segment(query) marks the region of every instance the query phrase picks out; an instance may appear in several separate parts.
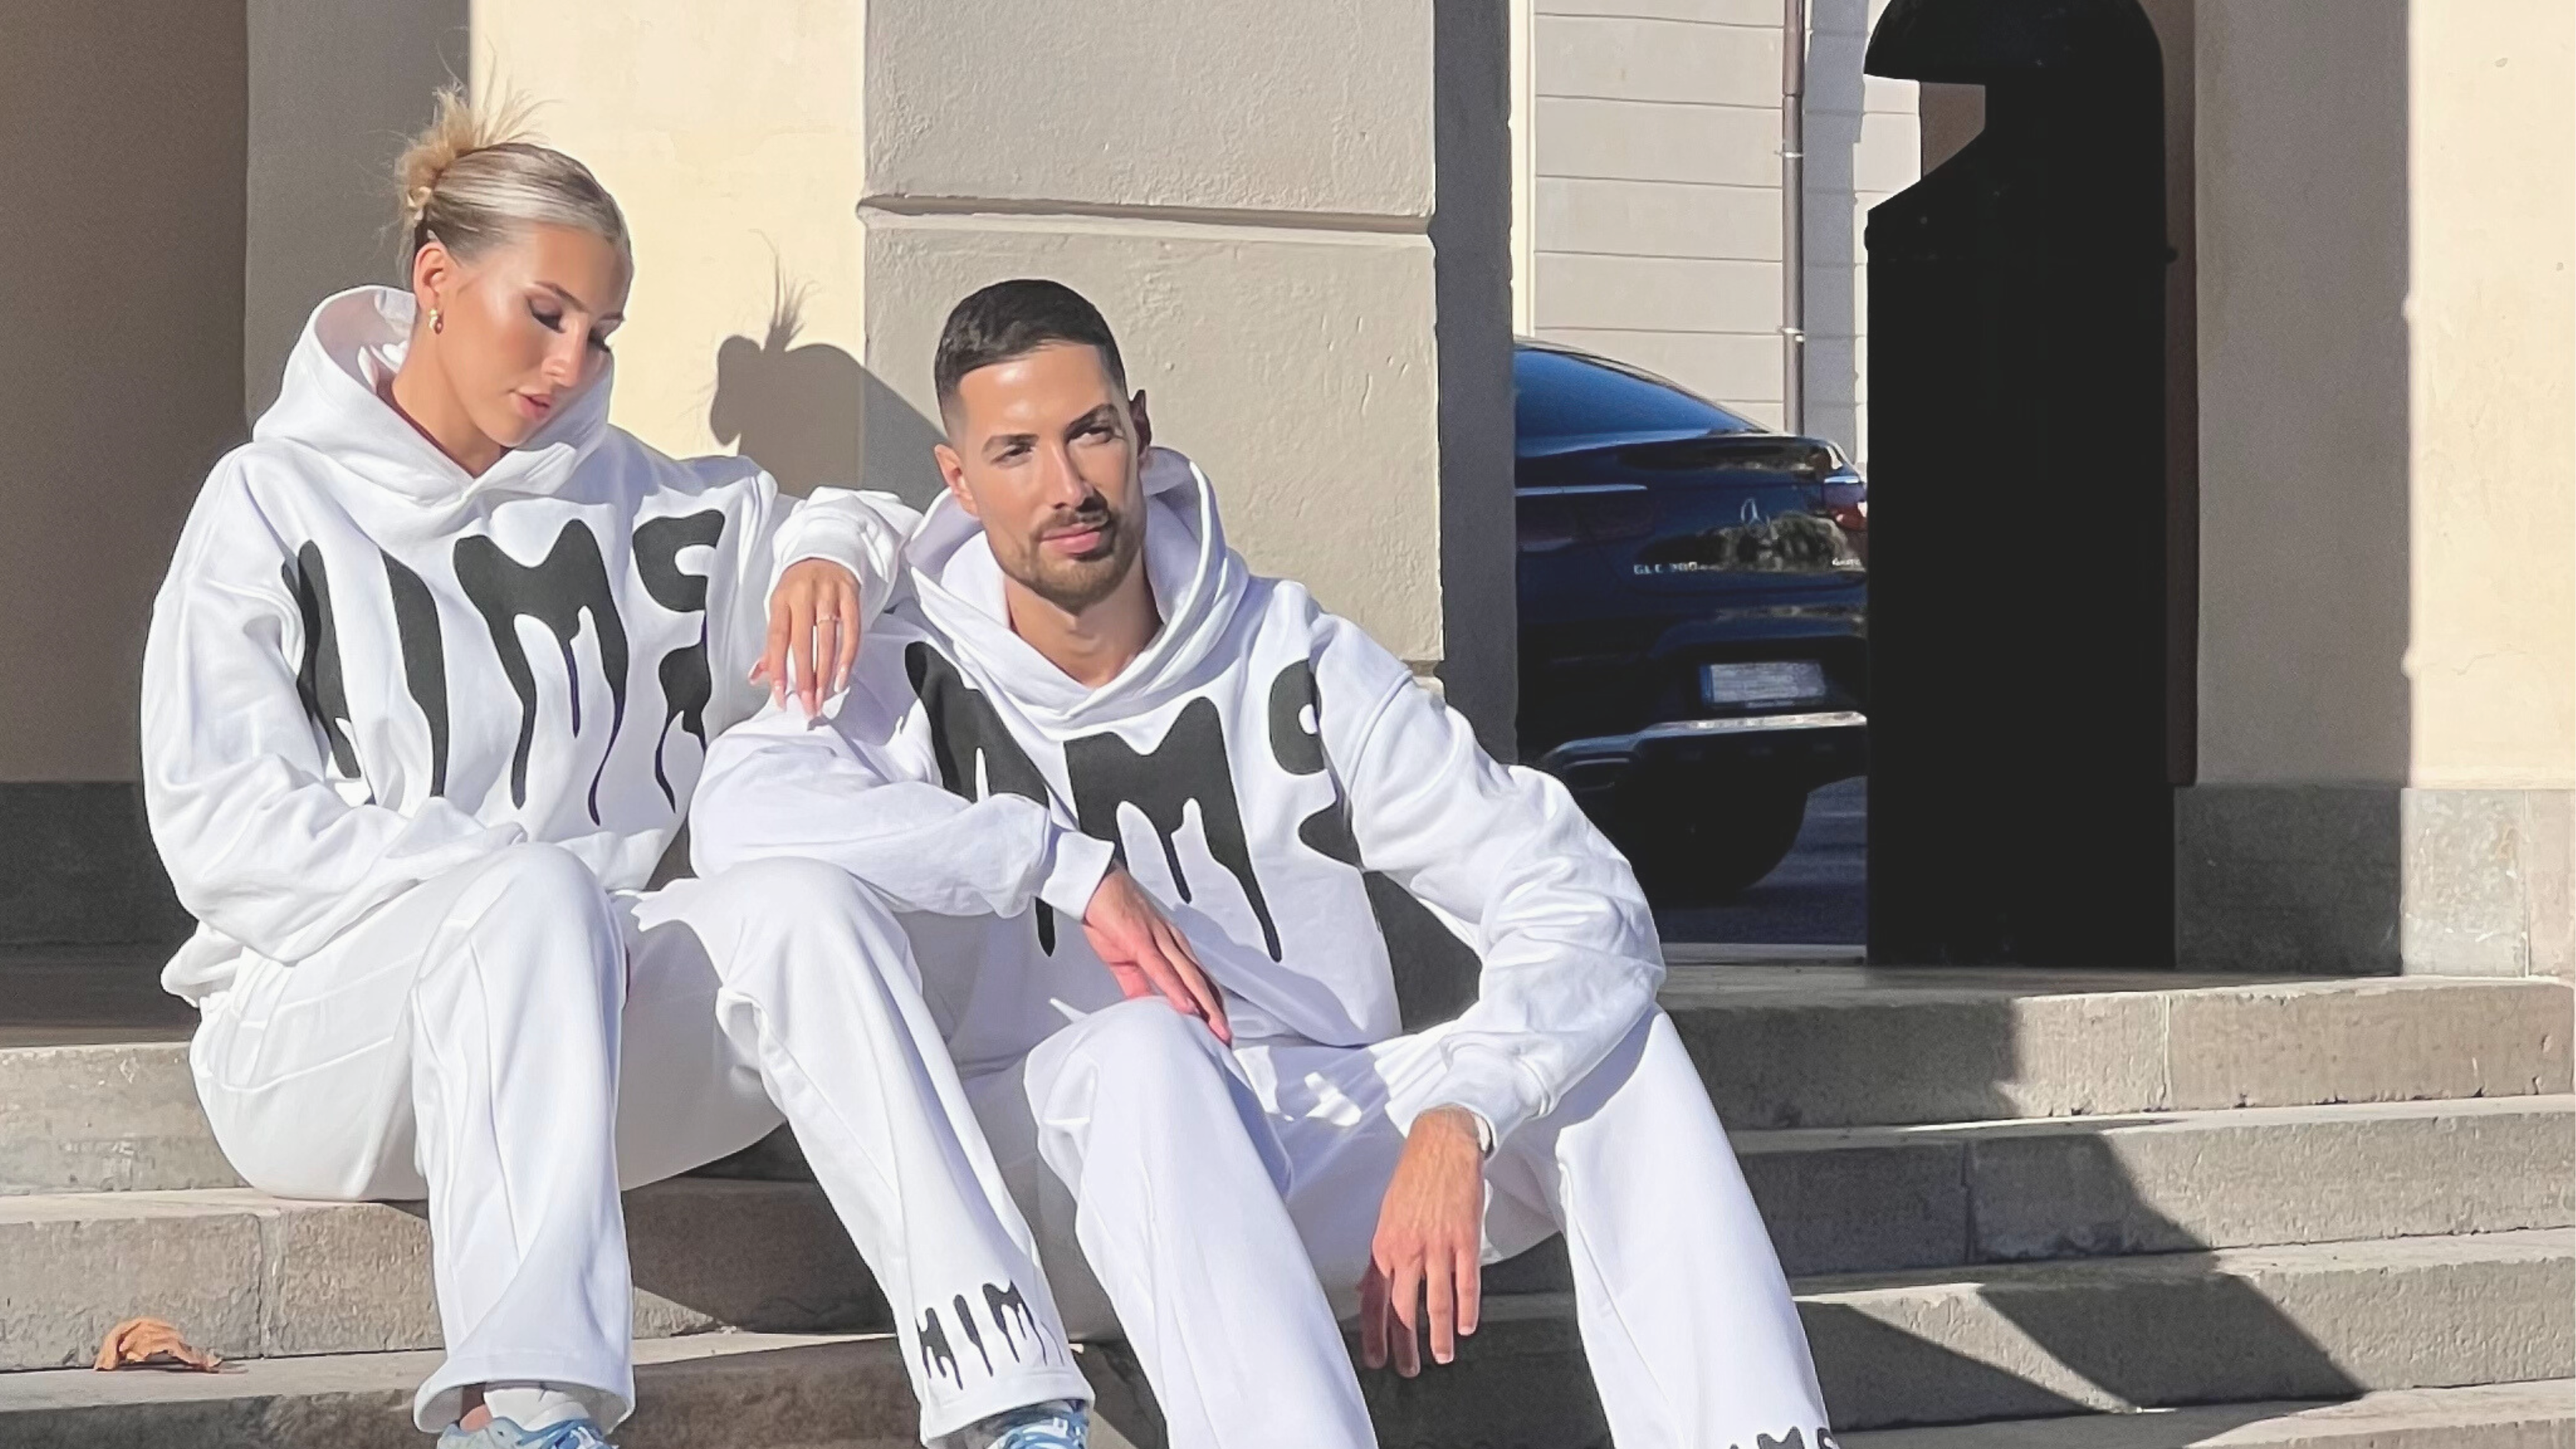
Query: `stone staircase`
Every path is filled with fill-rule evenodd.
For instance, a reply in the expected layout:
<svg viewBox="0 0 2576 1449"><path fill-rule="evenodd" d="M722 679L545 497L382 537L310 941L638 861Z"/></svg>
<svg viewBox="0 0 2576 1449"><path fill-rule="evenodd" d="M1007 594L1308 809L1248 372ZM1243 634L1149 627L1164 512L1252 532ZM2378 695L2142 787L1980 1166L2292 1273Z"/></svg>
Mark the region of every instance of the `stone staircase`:
<svg viewBox="0 0 2576 1449"><path fill-rule="evenodd" d="M2551 980L2310 980L1694 965L1680 946L1666 1000L1701 1066L1794 1281L1840 1438L1848 1449L2180 1449L2184 1446L2423 1449L2576 1447L2576 1084L2570 1081L2571 988ZM437 1344L424 1223L415 1207L278 1202L239 1187L198 1119L179 1043L0 1047L0 1446L419 1446L406 1405ZM909 1445L914 1411L881 1299L784 1140L701 1174L629 1195L643 1411L619 1437L629 1449L720 1443L752 1449ZM1562 1249L1553 1244L1491 1271L1486 1324L1457 1364L1410 1382L1366 1376L1386 1444L1561 1449L1607 1443L1574 1334ZM224 1375L82 1370L114 1319L148 1311L238 1362ZM1085 1350L1111 1444L1161 1442L1133 1360L1110 1346Z"/></svg>

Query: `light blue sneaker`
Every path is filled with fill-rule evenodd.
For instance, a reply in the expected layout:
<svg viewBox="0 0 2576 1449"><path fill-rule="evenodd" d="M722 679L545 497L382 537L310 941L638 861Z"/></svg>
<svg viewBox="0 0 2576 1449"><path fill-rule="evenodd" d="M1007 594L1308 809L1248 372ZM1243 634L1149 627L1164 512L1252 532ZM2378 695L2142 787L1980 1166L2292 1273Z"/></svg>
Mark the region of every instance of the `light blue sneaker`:
<svg viewBox="0 0 2576 1449"><path fill-rule="evenodd" d="M442 1433L436 1449L614 1449L594 1420L584 1417L559 1421L537 1430L524 1430L513 1420L496 1417L470 1434L453 1425Z"/></svg>
<svg viewBox="0 0 2576 1449"><path fill-rule="evenodd" d="M1087 1449L1087 1414L1081 1405L1071 1400L1057 1400L1022 1408L982 1421L948 1440L955 1449Z"/></svg>

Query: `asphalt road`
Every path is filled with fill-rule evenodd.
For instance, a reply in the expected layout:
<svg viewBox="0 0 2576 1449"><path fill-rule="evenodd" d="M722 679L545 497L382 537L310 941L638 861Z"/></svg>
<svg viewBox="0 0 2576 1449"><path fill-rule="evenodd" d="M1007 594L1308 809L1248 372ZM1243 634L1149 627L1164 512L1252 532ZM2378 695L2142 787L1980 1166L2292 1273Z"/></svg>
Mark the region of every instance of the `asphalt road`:
<svg viewBox="0 0 2576 1449"><path fill-rule="evenodd" d="M1659 930L1668 942L1846 944L1856 947L1866 939L1866 887L1865 854L1867 782L1864 776L1824 787L1811 794L1804 826L1792 851L1773 873L1732 902L1713 908L1657 912Z"/></svg>

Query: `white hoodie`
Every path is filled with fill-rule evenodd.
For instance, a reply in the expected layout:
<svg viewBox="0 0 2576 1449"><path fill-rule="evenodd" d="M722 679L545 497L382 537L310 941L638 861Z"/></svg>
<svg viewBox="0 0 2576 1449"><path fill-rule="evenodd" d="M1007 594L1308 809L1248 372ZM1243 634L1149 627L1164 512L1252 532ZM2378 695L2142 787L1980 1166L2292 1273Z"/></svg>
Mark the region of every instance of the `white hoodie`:
<svg viewBox="0 0 2576 1449"><path fill-rule="evenodd" d="M409 886L522 839L566 846L614 890L644 887L675 833L701 767L705 741L760 704L745 675L760 654L768 593L784 564L812 556L844 563L870 588L894 574L899 537L851 494L795 507L748 458L669 459L608 424L609 370L479 478L465 473L379 398L375 383L399 367L415 311L409 293L370 286L331 297L317 309L287 366L281 397L204 484L155 605L146 652L142 709L144 784L153 835L180 898L202 927L163 974L166 987L195 1000L228 984L244 951L294 962Z"/></svg>
<svg viewBox="0 0 2576 1449"><path fill-rule="evenodd" d="M1445 1074L1424 1100L1470 1107L1502 1134L1552 1106L1651 1010L1664 971L1650 913L1627 865L1550 777L1497 764L1406 666L1292 582L1252 576L1224 541L1211 487L1181 455L1157 448L1146 457L1146 570L1165 623L1149 647L1110 683L1092 691L1058 670L1011 630L997 564L977 522L943 498L907 547L913 591L872 628L850 690L820 723L774 708L716 741L693 821L693 850L702 871L765 855L809 855L842 865L906 911L1009 917L984 929L971 968L926 948L927 994L967 1071L1013 1059L1062 1023L1050 1001L1081 1008L1117 999L1077 922L1114 849L1179 926L1227 1001L1239 1042L1282 1039L1353 1047L1401 1033L1387 935L1424 906L1482 963L1479 999L1440 1035Z"/></svg>

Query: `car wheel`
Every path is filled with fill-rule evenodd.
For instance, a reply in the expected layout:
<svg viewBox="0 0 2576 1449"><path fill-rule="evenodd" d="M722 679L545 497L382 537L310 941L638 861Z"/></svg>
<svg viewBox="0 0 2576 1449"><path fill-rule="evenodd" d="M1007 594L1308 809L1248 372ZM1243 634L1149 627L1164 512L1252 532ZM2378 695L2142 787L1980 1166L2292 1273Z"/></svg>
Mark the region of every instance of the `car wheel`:
<svg viewBox="0 0 2576 1449"><path fill-rule="evenodd" d="M1627 828L1615 833L1652 904L1664 908L1689 908L1733 898L1771 873L1791 850L1804 821L1806 792L1772 789L1669 793L1657 799L1626 802Z"/></svg>

